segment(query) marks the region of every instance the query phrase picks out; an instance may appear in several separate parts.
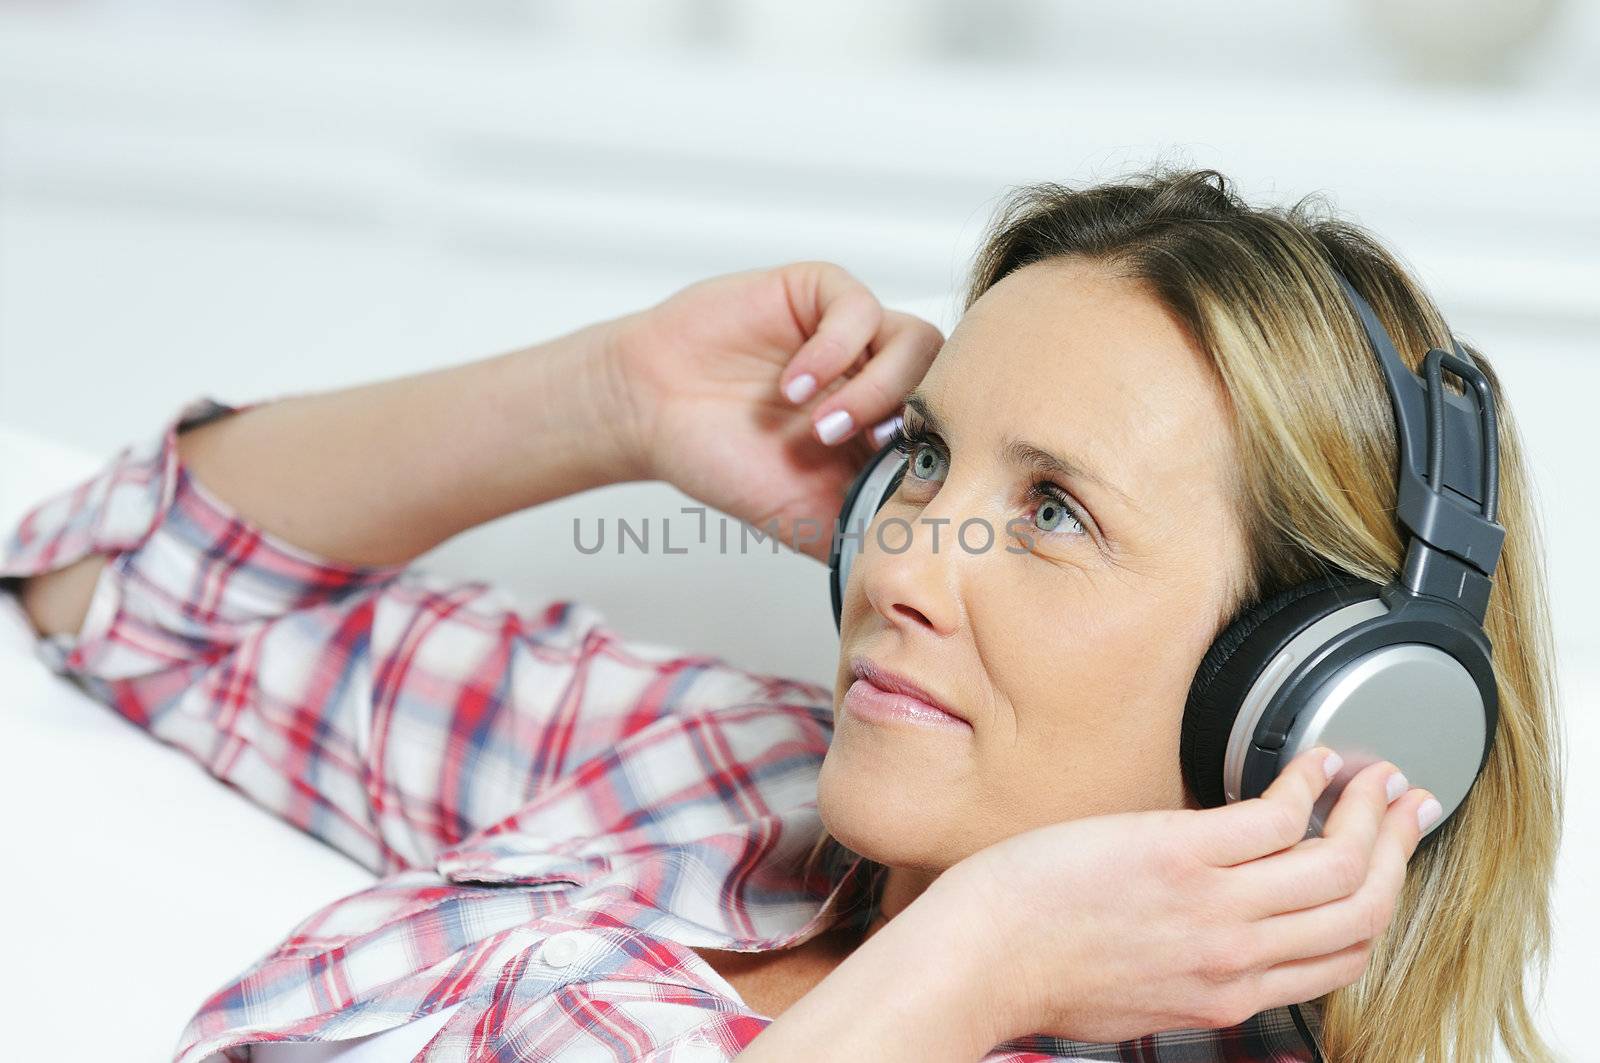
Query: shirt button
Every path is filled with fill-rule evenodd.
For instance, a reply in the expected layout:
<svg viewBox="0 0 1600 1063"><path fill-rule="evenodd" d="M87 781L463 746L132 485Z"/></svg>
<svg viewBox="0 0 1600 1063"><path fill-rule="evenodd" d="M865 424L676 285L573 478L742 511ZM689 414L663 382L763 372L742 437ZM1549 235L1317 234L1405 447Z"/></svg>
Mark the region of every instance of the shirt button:
<svg viewBox="0 0 1600 1063"><path fill-rule="evenodd" d="M582 953L584 946L584 940L581 933L575 931L557 934L547 939L540 949L540 957L543 962L553 967L564 967L570 965Z"/></svg>

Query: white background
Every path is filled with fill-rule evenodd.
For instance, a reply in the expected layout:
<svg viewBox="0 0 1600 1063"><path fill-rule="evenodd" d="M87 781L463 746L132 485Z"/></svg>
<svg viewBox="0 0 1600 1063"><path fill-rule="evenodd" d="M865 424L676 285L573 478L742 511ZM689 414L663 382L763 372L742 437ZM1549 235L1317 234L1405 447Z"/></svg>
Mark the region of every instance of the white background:
<svg viewBox="0 0 1600 1063"><path fill-rule="evenodd" d="M1592 4L1301 3L1180 4L729 2L231 2L0 3L0 438L59 443L63 470L143 435L195 393L234 401L375 379L495 353L645 305L709 274L816 256L842 262L889 302L953 325L956 293L990 210L1010 184L1105 179L1154 159L1218 166L1255 201L1288 201L1318 190L1390 243L1434 291L1457 331L1493 359L1529 446L1543 501L1572 766L1547 1025L1577 1060L1600 930L1579 897L1600 895L1592 825L1600 798L1582 768L1598 747L1599 575L1586 553L1599 515L1591 427L1600 374L1594 339L1600 320L1600 11ZM131 928L81 894L71 948L97 946L129 1011L124 1058L160 1058L202 995L273 942L290 921L360 880L326 853L317 879L254 883L271 917L214 932L222 883L162 883L184 838L143 842L146 797L169 828L220 846L242 836L283 855L305 842L231 796L215 811L196 812L215 784L119 731L94 732L94 711L36 728L26 675L7 685L6 725L34 750L0 793L19 844L45 849L58 829L16 811L53 787L77 808L116 820L98 875L129 876L132 897L187 896L168 916ZM660 484L610 487L493 523L451 541L420 562L538 595L582 597L632 636L723 653L742 664L831 682L836 647L822 566L793 554L582 557L571 546L572 516L669 515L688 501ZM14 887L37 918L20 960L34 1030L84 1012L40 971L63 970L59 870L46 859ZM94 757L152 769L136 800L100 809ZM159 946L173 977L127 984ZM84 1043L50 1049L54 1059L98 1054Z"/></svg>

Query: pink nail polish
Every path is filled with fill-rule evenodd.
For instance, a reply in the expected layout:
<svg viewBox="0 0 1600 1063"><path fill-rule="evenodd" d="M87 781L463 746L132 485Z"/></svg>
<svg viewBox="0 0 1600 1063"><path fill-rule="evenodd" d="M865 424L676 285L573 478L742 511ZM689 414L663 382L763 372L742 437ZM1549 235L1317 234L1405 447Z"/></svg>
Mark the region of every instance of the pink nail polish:
<svg viewBox="0 0 1600 1063"><path fill-rule="evenodd" d="M852 422L850 414L843 410L836 410L817 420L815 427L819 437L823 443L830 445L842 439L851 430Z"/></svg>
<svg viewBox="0 0 1600 1063"><path fill-rule="evenodd" d="M882 447L902 423L901 415L895 415L880 423L872 429L871 436L874 446Z"/></svg>
<svg viewBox="0 0 1600 1063"><path fill-rule="evenodd" d="M814 375L807 373L802 373L791 380L784 390L785 397L793 403L798 404L803 402L816 391L816 381Z"/></svg>
<svg viewBox="0 0 1600 1063"><path fill-rule="evenodd" d="M1420 829L1425 832L1436 822L1442 813L1442 805L1434 798L1429 796L1418 808L1417 812Z"/></svg>

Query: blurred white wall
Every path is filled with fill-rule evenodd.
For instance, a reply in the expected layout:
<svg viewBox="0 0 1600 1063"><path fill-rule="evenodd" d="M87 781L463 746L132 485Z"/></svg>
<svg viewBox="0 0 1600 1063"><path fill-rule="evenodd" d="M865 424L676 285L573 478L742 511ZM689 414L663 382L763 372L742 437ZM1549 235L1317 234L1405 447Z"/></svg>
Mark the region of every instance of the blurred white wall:
<svg viewBox="0 0 1600 1063"><path fill-rule="evenodd" d="M1503 374L1543 492L1575 758L1600 747L1589 678L1600 656L1600 575L1584 556L1600 516L1587 397L1600 393L1600 196L1600 4L1538 0L1066 4L712 0L551 2L422 0L17 2L0 2L0 424L106 454L202 390L232 400L369 380L494 353L647 304L705 275L811 256L840 261L891 302L953 325L955 293L992 206L1010 184L1109 178L1154 158L1219 167L1254 200L1289 201L1316 190L1385 238L1423 276L1462 336L1483 347ZM821 565L793 555L582 558L569 548L572 516L673 510L682 499L661 485L609 488L482 527L440 548L424 562L540 595L581 595L633 636L724 653L746 664L831 682L836 646ZM1552 1022L1580 1052L1581 995L1600 934L1585 923L1588 943L1552 975ZM768 589L761 600L714 610L673 608L705 587L755 581ZM1588 856L1564 869L1564 896L1600 895L1600 872ZM1585 833L1596 790L1577 780L1573 831Z"/></svg>

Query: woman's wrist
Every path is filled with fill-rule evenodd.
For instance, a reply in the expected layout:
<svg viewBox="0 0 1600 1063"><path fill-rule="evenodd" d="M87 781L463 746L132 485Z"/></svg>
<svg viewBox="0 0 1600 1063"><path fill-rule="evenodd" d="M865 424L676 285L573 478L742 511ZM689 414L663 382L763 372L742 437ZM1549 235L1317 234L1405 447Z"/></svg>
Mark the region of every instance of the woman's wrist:
<svg viewBox="0 0 1600 1063"><path fill-rule="evenodd" d="M627 371L628 360L645 342L638 334L634 314L586 326L566 335L500 356L511 372L507 393L496 405L509 422L532 422L536 411L543 438L525 436L529 451L546 450L551 440L565 445L567 478L578 489L656 478L649 442L649 418L654 397L641 393ZM530 505L547 499L538 482L530 477L526 493ZM536 454L528 453L520 466L533 471L545 464Z"/></svg>
<svg viewBox="0 0 1600 1063"><path fill-rule="evenodd" d="M764 1030L739 1058L752 1061L817 1059L819 1045L826 1045L829 1058L922 1061L976 1061L1009 1036L1015 1012L1004 998L1005 953L984 933L989 921L964 908L966 895L954 885L939 888L939 880L868 939L821 982Z"/></svg>
<svg viewBox="0 0 1600 1063"><path fill-rule="evenodd" d="M594 398L593 412L611 447L615 482L660 479L653 446L654 420L659 396L649 392L642 378L630 368L652 353L645 312L636 312L590 326L595 337L586 354L592 382L590 392Z"/></svg>
<svg viewBox="0 0 1600 1063"><path fill-rule="evenodd" d="M926 902L930 922L949 924L959 929L951 937L973 962L961 968L965 978L965 990L982 1011L989 1047L1043 1030L1043 1021L1026 980L1018 976L1025 969L1029 942L1026 929L1015 926L1008 916L1013 909L988 871L968 858L945 870L906 911Z"/></svg>

